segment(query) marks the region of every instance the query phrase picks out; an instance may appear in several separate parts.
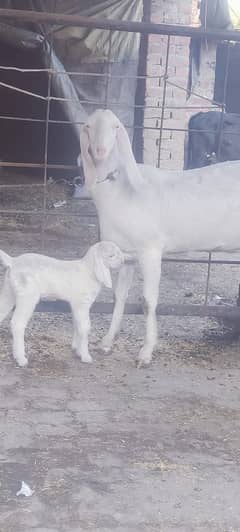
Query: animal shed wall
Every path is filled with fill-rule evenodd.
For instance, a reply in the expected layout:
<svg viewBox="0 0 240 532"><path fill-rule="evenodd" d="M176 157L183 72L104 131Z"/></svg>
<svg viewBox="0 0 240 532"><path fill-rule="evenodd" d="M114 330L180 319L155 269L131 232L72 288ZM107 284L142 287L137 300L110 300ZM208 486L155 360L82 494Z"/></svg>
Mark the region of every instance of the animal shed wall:
<svg viewBox="0 0 240 532"><path fill-rule="evenodd" d="M162 120L163 131L161 135L158 129L144 130L144 162L169 169L178 169L183 167L184 161L184 145L188 121L191 115L198 112L213 108L211 101L213 97L215 75L216 53L216 44L211 42L203 43L201 50L201 67L199 75L195 76L192 91L198 95L191 94L187 100L187 91L189 71L189 53L190 39L186 37L171 37L169 51L169 58L166 72L165 73L168 36L150 35L149 39L147 61L147 74L157 76L155 79L147 79L146 88L146 107L144 118L144 126L154 128L159 128ZM199 22L198 0L152 0L151 22L158 23L180 24L198 26ZM167 83L164 87L164 80L160 77L167 73ZM164 91L165 93L165 104L163 108ZM204 101L201 96L210 100Z"/></svg>

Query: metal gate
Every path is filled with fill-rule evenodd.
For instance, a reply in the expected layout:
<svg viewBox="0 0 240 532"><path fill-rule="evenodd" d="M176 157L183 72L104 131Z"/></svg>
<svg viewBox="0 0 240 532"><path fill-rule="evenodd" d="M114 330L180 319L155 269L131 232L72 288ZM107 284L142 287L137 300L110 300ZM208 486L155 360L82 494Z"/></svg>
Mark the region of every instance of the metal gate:
<svg viewBox="0 0 240 532"><path fill-rule="evenodd" d="M146 129L154 129L158 131L159 140L158 145L158 166L161 162L162 137L164 131L176 128L164 128L164 120L166 91L167 87L171 82L168 78L169 54L171 39L175 36L186 37L198 37L207 40L226 41L229 47L231 41L240 42L240 32L234 31L210 31L206 29L194 28L187 26L160 24L155 24L147 22L127 22L111 20L102 20L86 18L81 16L75 16L42 12L18 10L0 9L0 20L14 22L45 23L56 26L61 25L104 29L110 31L109 46L109 60L111 57L112 35L114 31L132 32L147 35L153 34L166 36L167 40L164 73L162 77L163 89L163 94L161 106L161 119L158 127L146 127ZM210 316L218 318L227 318L231 320L240 320L240 309L236 306L218 306L208 305L209 285L212 265L218 264L220 269L221 264L240 265L240 260L219 260L213 257L210 251L207 259L167 258L163 262L206 264L206 280L204 305L170 305L164 304L158 305L157 313L161 315L196 316ZM2 167L9 167L38 168L43 170L42 195L43 201L41 210L36 211L14 210L2 209L0 214L22 214L31 213L42 217L42 240L44 244L45 219L47 214L55 214L47 212L47 173L49 169L79 170L76 166L48 165L48 143L49 125L51 121L50 114L51 105L53 98L50 91L51 83L51 78L54 72L50 66L44 70L48 78L48 92L45 97L41 96L46 102L45 135L45 150L43 162L38 164L17 162L5 161L1 162ZM64 312L69 310L68 305L62 302L39 303L37 311ZM106 313L111 313L114 306L110 303L98 302L93 307L93 312ZM143 312L140 304L127 304L125 314L139 314ZM112 75L110 71L105 74L106 90L104 105L107 109L109 103L108 94L108 82ZM224 97L226 94L228 68L226 68L224 87ZM27 93L19 88L8 86L9 90ZM225 110L225 99L221 107L222 117ZM1 190L11 187L11 185L1 185ZM178 86L181 90L186 91L186 87ZM51 55L52 40L50 39L50 53ZM33 96L38 97L40 96L29 93L29 97ZM68 217L75 216L69 212ZM188 131L183 128L178 131ZM221 142L221 132L218 140ZM0 65L0 69L7 67ZM16 120L23 120L15 116ZM25 68L26 73L31 71ZM151 77L160 78L157 75ZM6 120L8 117L0 117ZM11 65L6 68L11 69ZM201 95L196 94L201 99Z"/></svg>

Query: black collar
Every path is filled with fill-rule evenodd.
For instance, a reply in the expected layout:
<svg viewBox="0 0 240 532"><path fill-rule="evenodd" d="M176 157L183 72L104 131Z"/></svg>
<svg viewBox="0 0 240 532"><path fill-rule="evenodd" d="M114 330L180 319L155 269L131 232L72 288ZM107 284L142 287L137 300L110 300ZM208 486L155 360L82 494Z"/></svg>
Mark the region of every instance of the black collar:
<svg viewBox="0 0 240 532"><path fill-rule="evenodd" d="M118 175L119 171L119 170L116 169L114 170L108 174L107 175L104 179L100 180L97 181L97 184L100 184L107 181L115 181Z"/></svg>

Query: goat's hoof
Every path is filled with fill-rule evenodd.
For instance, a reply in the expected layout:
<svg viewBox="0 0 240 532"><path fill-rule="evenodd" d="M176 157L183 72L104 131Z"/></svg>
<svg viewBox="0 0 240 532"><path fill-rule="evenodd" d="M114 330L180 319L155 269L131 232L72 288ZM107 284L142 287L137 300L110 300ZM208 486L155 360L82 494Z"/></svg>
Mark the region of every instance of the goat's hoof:
<svg viewBox="0 0 240 532"><path fill-rule="evenodd" d="M89 355L90 356L81 357L81 361L84 363L85 363L89 364L93 362L93 360L91 356Z"/></svg>
<svg viewBox="0 0 240 532"><path fill-rule="evenodd" d="M136 362L136 366L138 369L145 368L149 366L151 362L151 360L144 360L140 359L139 361L139 358Z"/></svg>
<svg viewBox="0 0 240 532"><path fill-rule="evenodd" d="M103 337L100 344L101 349L106 353L109 353L111 351L112 347L112 341L110 340L109 339L107 335Z"/></svg>
<svg viewBox="0 0 240 532"><path fill-rule="evenodd" d="M144 353L145 352L141 350L137 360L136 363L138 369L146 367L150 365L152 357L151 356L151 355Z"/></svg>
<svg viewBox="0 0 240 532"><path fill-rule="evenodd" d="M16 362L19 367L26 367L28 364L28 360L25 356L24 358L18 359L16 359Z"/></svg>
<svg viewBox="0 0 240 532"><path fill-rule="evenodd" d="M101 344L101 349L105 354L109 354L111 351L111 346L102 346Z"/></svg>

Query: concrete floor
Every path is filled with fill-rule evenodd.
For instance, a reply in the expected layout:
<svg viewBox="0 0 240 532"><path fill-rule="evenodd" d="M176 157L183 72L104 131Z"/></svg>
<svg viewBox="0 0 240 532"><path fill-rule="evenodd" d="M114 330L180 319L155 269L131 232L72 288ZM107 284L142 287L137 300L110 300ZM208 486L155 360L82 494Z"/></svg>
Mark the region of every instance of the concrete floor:
<svg viewBox="0 0 240 532"><path fill-rule="evenodd" d="M239 503L240 483L240 419L239 402L240 359L238 344L227 345L217 339L186 339L186 319L184 331L179 322L169 318L176 333L174 337L161 333L161 345L150 369L135 370L134 356L141 343L142 318L125 318L124 330L111 356L103 356L96 346L107 324L99 317L93 317L94 334L91 341L91 349L95 362L92 366L83 365L70 353L71 323L69 316L36 314L26 339L31 362L27 369L17 369L10 355L9 337L6 324L1 335L1 418L0 493L1 498L0 531L5 532L73 532L85 531L110 532L180 532L201 531L231 532L240 530L240 507ZM36 491L31 498L16 497L22 479ZM158 320L166 334L167 321ZM193 331L195 322L192 318L187 324Z"/></svg>

